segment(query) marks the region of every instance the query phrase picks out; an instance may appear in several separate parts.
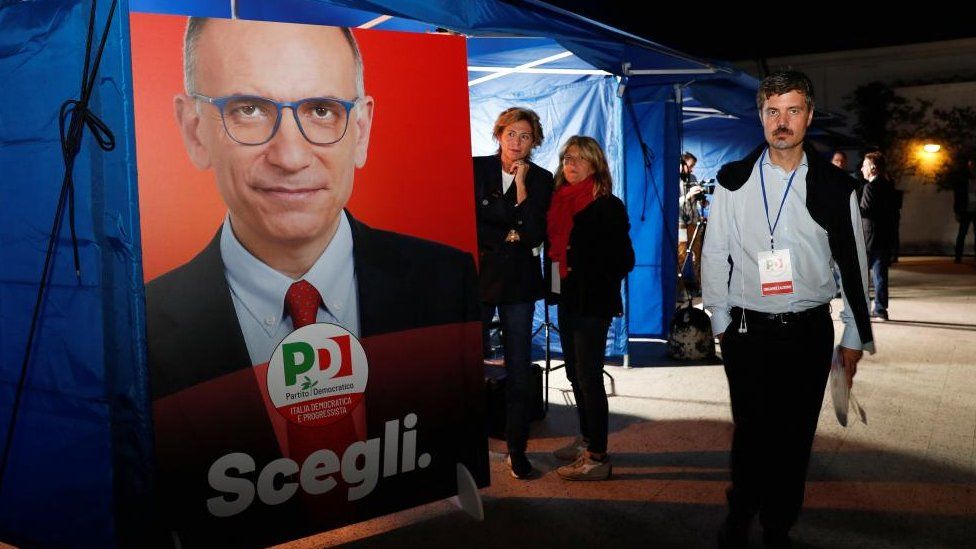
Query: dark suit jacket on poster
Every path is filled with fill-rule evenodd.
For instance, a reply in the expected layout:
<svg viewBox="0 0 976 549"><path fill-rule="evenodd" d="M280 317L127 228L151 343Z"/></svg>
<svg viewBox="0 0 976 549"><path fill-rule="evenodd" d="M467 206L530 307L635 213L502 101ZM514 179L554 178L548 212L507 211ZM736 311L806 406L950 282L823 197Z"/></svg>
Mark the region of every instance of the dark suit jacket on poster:
<svg viewBox="0 0 976 549"><path fill-rule="evenodd" d="M531 162L525 182L528 198L522 203L516 206L517 190L514 181L506 193L502 193L502 166L500 155L474 157L474 173L480 272L479 283L481 301L492 304L503 304L533 302L543 297L544 289L539 257L532 254L532 249L544 243L546 229L546 217L553 189L553 177L550 172ZM506 242L506 237L512 229L519 233L518 242Z"/></svg>
<svg viewBox="0 0 976 549"><path fill-rule="evenodd" d="M350 217L360 313L361 338L370 365L366 394L367 438L383 438L385 421L404 418L410 412L418 414L417 449L435 457L431 467L380 479L374 491L354 504L354 517L308 515L297 495L281 505L267 506L258 501L236 516L216 520L207 513L205 500L221 494L208 485L207 471L216 457L243 451L255 459L256 471L239 475L255 481L261 468L282 456L247 351L224 272L219 246L220 232L195 259L147 284L148 340L159 474L156 485L164 531L177 530L183 546L256 546L267 545L452 495L456 487L454 462L465 463L481 487L488 483L486 440L481 397L480 327L474 266L470 255L441 244L371 228Z"/></svg>

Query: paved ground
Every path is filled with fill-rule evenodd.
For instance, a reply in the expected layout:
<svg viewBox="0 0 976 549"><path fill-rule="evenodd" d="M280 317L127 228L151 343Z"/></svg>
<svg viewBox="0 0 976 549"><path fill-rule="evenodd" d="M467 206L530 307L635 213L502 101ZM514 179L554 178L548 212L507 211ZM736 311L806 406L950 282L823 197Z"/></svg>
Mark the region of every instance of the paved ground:
<svg viewBox="0 0 976 549"><path fill-rule="evenodd" d="M567 381L561 371L553 374L548 418L534 426L529 458L546 474L535 481L512 480L503 462L504 443L491 440L492 486L483 491L485 521L476 522L445 501L288 544L294 548L331 546L366 547L713 547L715 528L722 518L731 430L726 380L720 365L681 365L664 358L661 344L640 343L633 346L631 369L607 366L616 379L610 401L613 478L606 482L568 484L551 472L557 464L548 452L568 441L576 428ZM864 358L854 390L868 417L868 424L837 425L827 395L809 473L806 508L794 533L797 547L864 548L905 547L932 548L976 547L976 269L971 260L958 266L943 258L905 258L891 270L891 322L874 324L879 353Z"/></svg>

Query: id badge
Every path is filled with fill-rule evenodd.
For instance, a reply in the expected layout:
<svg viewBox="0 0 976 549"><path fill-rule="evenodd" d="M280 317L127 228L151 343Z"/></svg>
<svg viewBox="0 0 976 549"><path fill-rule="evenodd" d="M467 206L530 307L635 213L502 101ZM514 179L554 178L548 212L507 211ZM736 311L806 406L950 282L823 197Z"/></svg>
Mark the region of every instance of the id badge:
<svg viewBox="0 0 976 549"><path fill-rule="evenodd" d="M760 278L761 296L793 294L793 274L789 249L780 249L778 250L758 252L758 262Z"/></svg>

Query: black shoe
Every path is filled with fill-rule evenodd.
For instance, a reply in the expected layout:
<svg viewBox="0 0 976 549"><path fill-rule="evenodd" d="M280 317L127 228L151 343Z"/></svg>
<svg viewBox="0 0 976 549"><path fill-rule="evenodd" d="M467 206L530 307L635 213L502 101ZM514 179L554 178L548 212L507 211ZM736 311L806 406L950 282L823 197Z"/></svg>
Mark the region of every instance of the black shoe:
<svg viewBox="0 0 976 549"><path fill-rule="evenodd" d="M718 532L718 549L746 549L748 546L748 533L750 525L750 521L732 520L732 517L727 517L721 526Z"/></svg>
<svg viewBox="0 0 976 549"><path fill-rule="evenodd" d="M889 317L887 311L879 311L881 312L872 313L870 317L875 318L881 321L889 321Z"/></svg>
<svg viewBox="0 0 976 549"><path fill-rule="evenodd" d="M510 453L507 460L509 466L513 477L520 480L526 480L532 478L534 471L531 463L527 458L524 453Z"/></svg>

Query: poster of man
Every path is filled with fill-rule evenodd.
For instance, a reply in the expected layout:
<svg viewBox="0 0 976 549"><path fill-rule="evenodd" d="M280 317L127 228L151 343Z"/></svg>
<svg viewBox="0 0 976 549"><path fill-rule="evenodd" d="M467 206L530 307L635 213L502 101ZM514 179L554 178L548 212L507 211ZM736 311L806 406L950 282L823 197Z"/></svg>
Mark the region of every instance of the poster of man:
<svg viewBox="0 0 976 549"><path fill-rule="evenodd" d="M214 543L252 546L286 540L456 494L457 464L463 465L481 487L488 483L480 372L480 330L475 281L473 216L470 177L467 113L465 46L457 37L424 36L272 22L135 15L132 20L138 164L147 292L147 334L157 453L160 532L186 546ZM440 59L436 68L401 62L407 50L411 59Z"/></svg>

